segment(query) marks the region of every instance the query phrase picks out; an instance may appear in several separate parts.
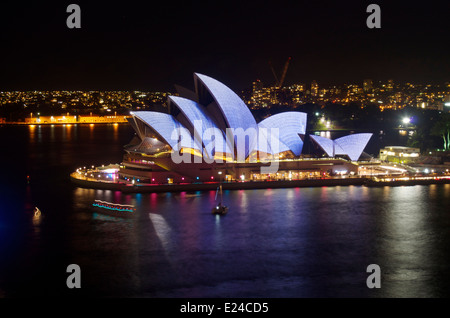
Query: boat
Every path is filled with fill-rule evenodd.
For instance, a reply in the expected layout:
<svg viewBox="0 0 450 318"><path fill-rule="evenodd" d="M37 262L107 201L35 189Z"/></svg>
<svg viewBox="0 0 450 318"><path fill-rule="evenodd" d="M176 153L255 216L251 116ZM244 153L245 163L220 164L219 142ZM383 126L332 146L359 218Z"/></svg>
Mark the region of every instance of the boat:
<svg viewBox="0 0 450 318"><path fill-rule="evenodd" d="M212 214L219 215L223 215L227 214L228 210L228 207L222 204L223 199L222 190L222 185L220 185L217 190L216 193L216 200L217 198L217 194L220 190L220 201L212 210Z"/></svg>
<svg viewBox="0 0 450 318"><path fill-rule="evenodd" d="M98 212L109 215L117 217L128 218L133 217L136 210L134 206L132 205L125 205L114 203L99 200L95 200L93 204L92 205L96 208Z"/></svg>

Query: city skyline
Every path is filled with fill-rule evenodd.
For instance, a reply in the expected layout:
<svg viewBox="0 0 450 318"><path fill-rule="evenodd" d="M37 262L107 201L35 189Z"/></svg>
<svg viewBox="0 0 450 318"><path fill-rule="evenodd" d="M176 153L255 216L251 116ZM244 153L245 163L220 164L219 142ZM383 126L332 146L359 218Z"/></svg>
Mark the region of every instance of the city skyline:
<svg viewBox="0 0 450 318"><path fill-rule="evenodd" d="M421 108L429 108L443 110L450 102L450 82L435 85L429 84L399 83L392 80L382 81L375 81L371 79L366 79L361 83L347 83L339 85L321 85L314 80L310 83L295 83L280 87L272 85L266 85L260 80L253 81L249 89L236 92L250 108L270 107L280 105L292 106L311 103L321 105L328 103L339 105L348 105L354 103L364 106L376 104L382 109L389 108L400 109L406 106ZM180 93L175 89L171 91L159 92L132 90L85 90L11 91L0 91L0 105L15 105L20 107L16 111L29 106L40 104L48 104L58 108L64 109L68 107L73 107L90 109L94 106L109 111L113 108L122 108L131 109L136 107L167 106L167 99L169 95ZM14 107L9 110L14 112Z"/></svg>
<svg viewBox="0 0 450 318"><path fill-rule="evenodd" d="M228 83L235 92L248 87L257 78L270 85L275 82L269 63L280 73L286 60L292 56L284 85L316 80L320 85L341 84L347 82L361 82L365 79L382 80L392 79L396 82L443 83L449 80L450 63L446 56L448 44L445 40L447 3L442 1L431 3L427 6L401 1L395 3L377 2L381 9L381 29L369 29L366 25L368 1L348 2L344 5L331 2L315 4L306 1L267 3L248 1L242 3L232 2L208 4L179 3L163 4L131 2L119 7L106 2L96 4L79 2L81 9L81 29L69 29L66 25L68 3L52 4L44 3L25 5L8 4L0 21L3 62L0 80L0 90L124 90L173 91L173 83L190 87L192 72L206 73Z"/></svg>

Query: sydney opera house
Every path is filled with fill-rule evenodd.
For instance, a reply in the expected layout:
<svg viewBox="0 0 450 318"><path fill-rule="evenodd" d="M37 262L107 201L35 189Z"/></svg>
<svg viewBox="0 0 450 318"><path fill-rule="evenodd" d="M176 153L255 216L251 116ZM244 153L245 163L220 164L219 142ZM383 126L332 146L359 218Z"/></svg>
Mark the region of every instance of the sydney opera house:
<svg viewBox="0 0 450 318"><path fill-rule="evenodd" d="M353 134L335 140L311 135L309 141L323 154L315 157L302 154L305 137L307 113L292 111L275 114L257 123L247 106L232 90L217 80L202 74L194 73L194 91L177 86L178 96L168 97L168 112L142 111L132 112L129 121L135 131L135 135L128 145L124 147L125 153L119 172L119 178L136 183L178 183L220 181L287 180L301 179L341 173L357 173L359 159L372 134Z"/></svg>

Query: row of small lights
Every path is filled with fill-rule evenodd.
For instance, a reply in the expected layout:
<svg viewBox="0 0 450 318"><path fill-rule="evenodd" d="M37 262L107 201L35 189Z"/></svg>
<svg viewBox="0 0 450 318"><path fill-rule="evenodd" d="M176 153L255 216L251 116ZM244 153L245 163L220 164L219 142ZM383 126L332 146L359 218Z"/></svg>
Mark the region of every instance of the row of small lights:
<svg viewBox="0 0 450 318"><path fill-rule="evenodd" d="M140 182L140 179L138 179L135 181L134 177L131 181L134 185L136 181L139 182ZM241 175L241 179L244 180L245 178L245 176L243 175ZM129 178L125 178L125 180L129 181L131 179ZM211 176L211 180L214 180L214 176ZM223 172L219 171L218 174L221 175L222 173ZM181 180L184 181L185 179L186 178L182 177ZM155 178L152 178L152 182L156 181L155 180ZM169 182L171 178L167 178L168 183ZM197 175L196 180L199 180L199 178Z"/></svg>

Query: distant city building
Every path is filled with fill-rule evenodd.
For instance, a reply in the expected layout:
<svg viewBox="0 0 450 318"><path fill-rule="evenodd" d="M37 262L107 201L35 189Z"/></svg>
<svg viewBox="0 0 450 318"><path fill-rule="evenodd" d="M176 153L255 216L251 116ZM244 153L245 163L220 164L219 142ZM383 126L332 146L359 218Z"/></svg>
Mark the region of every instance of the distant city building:
<svg viewBox="0 0 450 318"><path fill-rule="evenodd" d="M318 84L314 79L311 84L311 95L317 97L319 93L319 86Z"/></svg>
<svg viewBox="0 0 450 318"><path fill-rule="evenodd" d="M277 103L276 88L272 87L265 88L260 80L257 80L252 83L252 93L250 102L247 104L250 104L252 108L265 108Z"/></svg>
<svg viewBox="0 0 450 318"><path fill-rule="evenodd" d="M397 146L387 146L387 147L380 149L379 157L381 161L385 161L390 162L407 164L416 162L420 155L420 149L418 148L407 147Z"/></svg>
<svg viewBox="0 0 450 318"><path fill-rule="evenodd" d="M262 90L263 88L263 84L259 79L257 80L256 81L252 83L252 93L254 94Z"/></svg>

